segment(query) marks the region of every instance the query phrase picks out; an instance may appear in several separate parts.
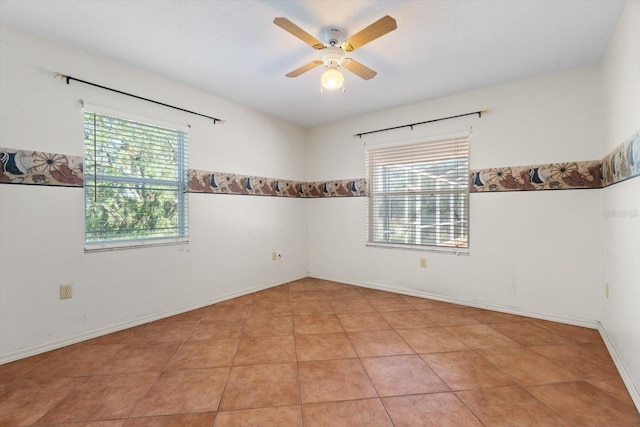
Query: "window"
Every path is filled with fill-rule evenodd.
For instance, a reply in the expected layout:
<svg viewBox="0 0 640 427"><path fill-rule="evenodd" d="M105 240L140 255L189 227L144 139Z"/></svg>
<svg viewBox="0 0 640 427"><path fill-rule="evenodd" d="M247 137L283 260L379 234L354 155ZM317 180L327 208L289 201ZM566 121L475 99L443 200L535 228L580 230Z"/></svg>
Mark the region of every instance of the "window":
<svg viewBox="0 0 640 427"><path fill-rule="evenodd" d="M188 136L186 132L84 110L84 125L85 250L92 250L184 242L188 236L188 199L187 194L188 158Z"/></svg>
<svg viewBox="0 0 640 427"><path fill-rule="evenodd" d="M468 135L462 138L441 140L411 145L367 150L367 177L369 185L367 232L368 244L408 248L463 252L468 251L468 214L469 198L468 175Z"/></svg>

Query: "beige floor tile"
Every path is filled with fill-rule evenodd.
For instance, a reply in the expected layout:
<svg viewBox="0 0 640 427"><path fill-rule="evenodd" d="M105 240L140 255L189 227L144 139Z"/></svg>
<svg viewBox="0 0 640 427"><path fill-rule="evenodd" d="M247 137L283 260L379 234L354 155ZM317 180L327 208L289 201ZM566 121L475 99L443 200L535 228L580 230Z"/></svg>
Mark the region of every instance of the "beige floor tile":
<svg viewBox="0 0 640 427"><path fill-rule="evenodd" d="M125 423L127 419L120 419L118 420L96 421L92 422L70 423L56 424L55 427L122 427Z"/></svg>
<svg viewBox="0 0 640 427"><path fill-rule="evenodd" d="M567 425L640 425L639 415L597 330L579 327L312 278L306 278L250 294L0 366L0 426L111 427L161 427L246 425L273 426L336 426L417 425L465 426L502 425L562 426Z"/></svg>
<svg viewBox="0 0 640 427"><path fill-rule="evenodd" d="M534 320L535 324L567 339L575 343L581 344L585 344L597 342L602 342L602 337L597 329L593 329L571 325L563 324L555 322L540 320Z"/></svg>
<svg viewBox="0 0 640 427"><path fill-rule="evenodd" d="M83 378L66 378L47 377L43 378L23 378L17 379L8 384L0 385L0 426L29 426L41 417L69 394L78 386L87 380Z"/></svg>
<svg viewBox="0 0 640 427"><path fill-rule="evenodd" d="M371 304L365 299L350 299L346 300L335 300L330 302L335 312L340 314L349 313L359 313L374 312L375 310Z"/></svg>
<svg viewBox="0 0 640 427"><path fill-rule="evenodd" d="M125 373L150 372L158 372L164 369L170 360L181 346L180 342L167 342L143 343L134 342L127 345L121 350L109 361L95 371L96 375L120 374Z"/></svg>
<svg viewBox="0 0 640 427"><path fill-rule="evenodd" d="M437 310L422 310L426 317L439 326L454 326L461 325L478 324L479 322L467 314L469 313L463 309L439 309Z"/></svg>
<svg viewBox="0 0 640 427"><path fill-rule="evenodd" d="M409 310L415 310L415 308L399 297L387 298L374 298L368 299L369 303L374 307L377 312L393 312Z"/></svg>
<svg viewBox="0 0 640 427"><path fill-rule="evenodd" d="M23 377L45 377L49 376L84 377L92 375L105 364L112 360L117 353L124 347L124 344L98 345L81 343L70 346L61 349L24 375Z"/></svg>
<svg viewBox="0 0 640 427"><path fill-rule="evenodd" d="M565 338L547 329L540 326L533 322L512 322L508 323L498 323L489 325L491 328L496 330L504 335L525 346L559 344L564 344L571 343Z"/></svg>
<svg viewBox="0 0 640 427"><path fill-rule="evenodd" d="M604 378L619 374L610 356L597 350L596 351L577 345L551 345L549 346L533 346L529 348L533 351L563 367L575 373L583 379Z"/></svg>
<svg viewBox="0 0 640 427"><path fill-rule="evenodd" d="M635 405L622 379L619 375L598 379L590 379L586 381L609 394L630 405Z"/></svg>
<svg viewBox="0 0 640 427"><path fill-rule="evenodd" d="M454 335L468 347L475 349L504 348L502 347L520 347L520 344L488 326L483 324L477 325L469 325L445 327L446 330Z"/></svg>
<svg viewBox="0 0 640 427"><path fill-rule="evenodd" d="M344 332L344 330L336 315L329 314L327 315L299 316L293 316L294 330L295 334L310 334L329 333Z"/></svg>
<svg viewBox="0 0 640 427"><path fill-rule="evenodd" d="M49 358L56 354L58 350L54 350L48 352L22 359L0 365L0 385L8 383L20 377L30 371Z"/></svg>
<svg viewBox="0 0 640 427"><path fill-rule="evenodd" d="M292 316L292 306L290 302L270 302L272 301L261 302L256 300L251 308L250 315L251 317L262 316Z"/></svg>
<svg viewBox="0 0 640 427"><path fill-rule="evenodd" d="M502 349L478 350L477 353L482 356L517 383L521 385L527 385L569 381L573 381L579 379L578 375L526 348L504 348Z"/></svg>
<svg viewBox="0 0 640 427"><path fill-rule="evenodd" d="M237 353L233 362L236 365L246 365L276 363L287 363L296 362L295 342L293 336L273 336L271 337L247 337L243 338L238 347Z"/></svg>
<svg viewBox="0 0 640 427"><path fill-rule="evenodd" d="M206 427L211 427L216 416L215 412L206 412L202 413L183 414L136 418L129 419L122 427Z"/></svg>
<svg viewBox="0 0 640 427"><path fill-rule="evenodd" d="M362 363L370 378L380 397L395 396L430 393L449 391L449 388L418 355L405 355L403 356L395 356L368 358L361 359Z"/></svg>
<svg viewBox="0 0 640 427"><path fill-rule="evenodd" d="M391 427L392 424L384 408L378 399L366 399L349 401L308 404L303 405L304 423L305 427Z"/></svg>
<svg viewBox="0 0 640 427"><path fill-rule="evenodd" d="M369 313L350 313L336 314L345 331L381 330L386 329L391 329L391 327L379 313L375 312Z"/></svg>
<svg viewBox="0 0 640 427"><path fill-rule="evenodd" d="M436 393L429 394L383 398L382 401L395 427L434 426L463 427L481 427L482 425L473 413L452 393Z"/></svg>
<svg viewBox="0 0 640 427"><path fill-rule="evenodd" d="M431 353L464 350L468 347L464 344L452 334L440 327L429 327L431 328L413 329L398 329L397 331L409 345L413 348L416 353Z"/></svg>
<svg viewBox="0 0 640 427"><path fill-rule="evenodd" d="M298 299L292 302L292 313L295 315L311 315L330 314L334 314L335 312L332 305L328 300L322 299L317 299Z"/></svg>
<svg viewBox="0 0 640 427"><path fill-rule="evenodd" d="M245 319L230 319L226 320L201 320L189 337L187 341L202 340L213 340L229 338L238 338L242 335L242 331L245 323Z"/></svg>
<svg viewBox="0 0 640 427"><path fill-rule="evenodd" d="M514 383L505 375L493 365L473 351L464 351L460 352L423 354L421 356L426 362L445 383L453 390L465 390L483 388L488 388L513 385Z"/></svg>
<svg viewBox="0 0 640 427"><path fill-rule="evenodd" d="M296 349L298 361L325 360L337 359L356 358L357 356L349 339L345 333L332 333L328 334L322 334L300 335L296 336Z"/></svg>
<svg viewBox="0 0 640 427"><path fill-rule="evenodd" d="M549 384L526 387L527 390L565 419L580 426L640 426L640 415L634 406L627 404L603 391L591 384L580 381L555 384Z"/></svg>
<svg viewBox="0 0 640 427"><path fill-rule="evenodd" d="M414 351L396 331L392 330L373 330L371 331L362 331L348 332L347 334L359 357L387 356L391 355L414 354Z"/></svg>
<svg viewBox="0 0 640 427"><path fill-rule="evenodd" d="M187 320L189 321L160 322L156 323L156 322L150 324L137 334L134 339L127 344L151 345L159 343L175 343L180 344L185 341L187 337L191 334L197 325L198 321Z"/></svg>
<svg viewBox="0 0 640 427"><path fill-rule="evenodd" d="M376 393L366 373L359 360L355 359L303 362L299 362L299 371L300 385L303 403L349 400L377 397Z"/></svg>
<svg viewBox="0 0 640 427"><path fill-rule="evenodd" d="M234 366L231 371L220 405L220 410L245 409L272 406L283 406L300 404L300 394L298 382L298 376L296 364L278 364Z"/></svg>
<svg viewBox="0 0 640 427"><path fill-rule="evenodd" d="M436 324L426 316L426 314L420 311L413 309L414 310L402 311L386 312L380 313L384 319L388 322L391 327L395 329L412 329L436 326Z"/></svg>
<svg viewBox="0 0 640 427"><path fill-rule="evenodd" d="M568 427L572 425L562 419L558 414L519 386L457 392L456 394L464 403L486 426L529 426Z"/></svg>
<svg viewBox="0 0 640 427"><path fill-rule="evenodd" d="M340 300L345 299L358 299L363 297L361 291L355 288L342 288L344 289L326 290L324 292L325 297L330 301Z"/></svg>
<svg viewBox="0 0 640 427"><path fill-rule="evenodd" d="M239 426L246 427L290 427L302 426L302 416L300 404L293 406L287 406L229 411L218 412L214 427L235 427Z"/></svg>
<svg viewBox="0 0 640 427"><path fill-rule="evenodd" d="M270 336L293 335L293 323L292 316L259 316L257 317L251 317L246 320L243 331L243 335L255 337L264 336Z"/></svg>
<svg viewBox="0 0 640 427"><path fill-rule="evenodd" d="M160 373L144 372L139 373L98 376L91 377L75 388L59 403L42 417L38 422L42 424L49 424L118 419L127 417L157 379Z"/></svg>
<svg viewBox="0 0 640 427"><path fill-rule="evenodd" d="M221 395L229 373L230 367L218 368L194 369L169 371L163 372L148 392L136 407L131 415L135 417L175 414L197 412L208 412L217 410Z"/></svg>
<svg viewBox="0 0 640 427"><path fill-rule="evenodd" d="M239 338L220 338L220 339L204 341L206 340L187 341L183 345L176 353L169 362L166 369L186 369L231 366L239 342Z"/></svg>

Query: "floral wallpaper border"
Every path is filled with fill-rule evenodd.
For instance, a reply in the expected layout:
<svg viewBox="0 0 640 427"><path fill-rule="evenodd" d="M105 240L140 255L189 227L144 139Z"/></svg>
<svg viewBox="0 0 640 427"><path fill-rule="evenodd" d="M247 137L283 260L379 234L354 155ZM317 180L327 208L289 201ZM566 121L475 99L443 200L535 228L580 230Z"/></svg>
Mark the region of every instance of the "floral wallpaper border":
<svg viewBox="0 0 640 427"><path fill-rule="evenodd" d="M192 169L189 173L189 192L199 193L227 194L309 198L332 197L366 196L366 183L364 179L312 182L296 181L229 173L198 170Z"/></svg>
<svg viewBox="0 0 640 427"><path fill-rule="evenodd" d="M571 189L602 188L633 177L640 175L640 130L608 154L603 160L595 161L572 162L510 167L503 167L471 170L469 174L469 184L470 192L486 192Z"/></svg>
<svg viewBox="0 0 640 427"><path fill-rule="evenodd" d="M0 148L0 183L20 184L83 187L82 157L33 151L19 150Z"/></svg>
<svg viewBox="0 0 640 427"><path fill-rule="evenodd" d="M609 153L602 161L602 167L604 178L604 185L605 187L630 178L640 175L640 130L633 135Z"/></svg>
<svg viewBox="0 0 640 427"><path fill-rule="evenodd" d="M586 161L582 162L557 163L538 165L510 167L506 167L472 170L469 176L469 187L471 192L522 191L537 190L578 189L589 188L603 188L602 165L600 161Z"/></svg>
<svg viewBox="0 0 640 427"><path fill-rule="evenodd" d="M469 174L469 187L471 193L484 192L602 188L640 175L640 130L599 161L589 161L481 169L471 170ZM361 197L367 195L367 184L365 178L308 182L190 169L188 191L194 193L249 195L306 198L343 197ZM0 148L0 183L83 187L82 157L77 156L4 148Z"/></svg>

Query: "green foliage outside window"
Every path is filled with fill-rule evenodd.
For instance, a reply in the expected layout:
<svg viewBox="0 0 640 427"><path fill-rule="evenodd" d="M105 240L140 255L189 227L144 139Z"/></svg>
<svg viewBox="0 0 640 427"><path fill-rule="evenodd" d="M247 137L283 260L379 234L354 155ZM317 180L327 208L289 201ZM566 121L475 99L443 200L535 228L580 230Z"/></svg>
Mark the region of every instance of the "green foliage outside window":
<svg viewBox="0 0 640 427"><path fill-rule="evenodd" d="M84 116L85 158L84 164L85 182L85 243L162 238L187 237L187 200L186 193L187 157L186 152L187 137L185 132L88 112Z"/></svg>

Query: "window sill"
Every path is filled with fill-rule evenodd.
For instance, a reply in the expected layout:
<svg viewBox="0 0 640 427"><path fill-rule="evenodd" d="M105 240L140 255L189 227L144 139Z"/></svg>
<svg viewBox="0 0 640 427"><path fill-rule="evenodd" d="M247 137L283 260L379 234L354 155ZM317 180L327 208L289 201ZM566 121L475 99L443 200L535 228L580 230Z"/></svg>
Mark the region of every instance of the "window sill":
<svg viewBox="0 0 640 427"><path fill-rule="evenodd" d="M367 247L371 247L387 249L396 249L412 251L425 252L431 252L449 254L458 256L459 255L470 256L469 248L443 247L428 246L410 245L388 244L367 242L366 245Z"/></svg>
<svg viewBox="0 0 640 427"><path fill-rule="evenodd" d="M132 249L162 246L177 245L188 244L188 238L160 238L156 239L133 240L121 241L104 242L88 243L85 242L84 247L84 252L88 253Z"/></svg>

